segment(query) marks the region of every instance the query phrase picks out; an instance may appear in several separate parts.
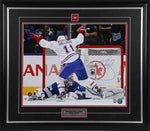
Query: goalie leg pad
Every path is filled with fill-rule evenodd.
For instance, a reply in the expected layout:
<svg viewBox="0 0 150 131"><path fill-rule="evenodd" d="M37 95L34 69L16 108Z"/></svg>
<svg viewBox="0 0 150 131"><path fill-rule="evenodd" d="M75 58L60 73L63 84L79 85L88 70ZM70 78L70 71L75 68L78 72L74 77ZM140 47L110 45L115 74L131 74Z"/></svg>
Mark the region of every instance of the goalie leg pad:
<svg viewBox="0 0 150 131"><path fill-rule="evenodd" d="M68 97L68 98L72 100L77 99L78 99L78 95L77 94L73 92L69 92Z"/></svg>
<svg viewBox="0 0 150 131"><path fill-rule="evenodd" d="M45 88L44 88L43 92L45 93L45 97L48 98L49 98L54 95L52 93L50 89L51 88L53 87L47 87Z"/></svg>
<svg viewBox="0 0 150 131"><path fill-rule="evenodd" d="M105 95L105 98L110 99L119 99L119 98L123 99L124 97L124 93L122 88L108 87L102 87L100 88L104 91Z"/></svg>
<svg viewBox="0 0 150 131"><path fill-rule="evenodd" d="M97 85L97 83L89 78L87 78L87 79L82 81L84 86L96 91L95 88Z"/></svg>

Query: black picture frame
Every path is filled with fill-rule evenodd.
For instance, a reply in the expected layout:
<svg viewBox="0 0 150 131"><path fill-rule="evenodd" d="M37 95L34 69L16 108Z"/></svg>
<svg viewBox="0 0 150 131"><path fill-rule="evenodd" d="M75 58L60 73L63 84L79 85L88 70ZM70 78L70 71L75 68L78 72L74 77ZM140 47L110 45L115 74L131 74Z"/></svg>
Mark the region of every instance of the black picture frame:
<svg viewBox="0 0 150 131"><path fill-rule="evenodd" d="M20 130L136 130L143 130L147 131L150 129L149 126L149 87L149 72L148 68L149 62L149 55L148 57L149 46L148 45L149 39L148 35L150 30L148 25L149 19L149 0L141 1L136 0L132 2L130 1L124 1L120 2L116 1L103 1L105 0L97 1L73 1L69 4L68 0L64 1L58 1L60 0L53 1L43 0L42 2L38 0L36 3L30 0L26 1L24 0L18 1L20 0L11 1L13 0L0 0L1 8L1 13L0 15L1 19L0 23L1 33L0 37L1 43L0 45L1 49L1 71L0 104L0 130L13 130L11 129ZM128 35L129 40L128 41L128 58L128 67L131 69L128 73L128 81L129 89L128 87L129 96L132 99L128 98L128 108L105 108L97 109L93 108L88 108L88 111L98 111L104 112L100 117L97 115L87 114L88 118L91 121L86 121L86 118L62 118L60 114L54 114L46 117L41 114L28 114L29 111L36 112L48 112L49 110L48 108L21 108L21 106L18 106L18 87L22 84L18 80L19 76L19 72L21 63L19 60L21 60L20 56L22 47L17 45L21 41L21 37L14 37L22 34L18 34L20 25L19 24L18 17L22 23L27 20L19 18L21 15L26 16L27 14L32 16L36 13L40 15L40 10L36 10L37 12L32 13L33 9L38 7L43 8L62 8L61 11L55 12L58 17L62 11L62 16L64 10L67 17L73 12L81 14L86 15L89 4L93 8L92 12L99 8L111 8L116 7L119 11L119 9L125 11L122 13L118 11L118 15L126 15L131 16L131 20L127 20L129 26L128 27L129 34ZM109 113L110 111L117 112L126 112L123 115L119 114L118 116L115 114L111 116ZM8 50L8 29L10 32L9 38L13 44L9 44L9 53ZM25 8L27 7L32 10L22 12L21 8ZM51 12L45 13L45 15L53 15L54 11L50 9ZM51 122L44 122L44 118L45 119L49 120L51 116L52 116ZM41 118L41 122L31 122L34 120L38 119ZM68 10L63 8L64 7L70 8L74 7L75 9ZM100 118L107 121L97 122ZM127 12L122 9L127 7L129 9ZM135 12L130 10L133 6L135 8ZM58 109L54 107L51 111L57 110ZM123 118L127 122L121 122ZM62 108L57 111L61 112ZM9 24L7 24L8 20L9 19ZM142 9L142 15L140 14ZM24 120L29 122L23 122ZM9 13L9 18L8 17L8 11ZM115 122L110 122L114 120ZM70 18L67 20L70 21Z"/></svg>

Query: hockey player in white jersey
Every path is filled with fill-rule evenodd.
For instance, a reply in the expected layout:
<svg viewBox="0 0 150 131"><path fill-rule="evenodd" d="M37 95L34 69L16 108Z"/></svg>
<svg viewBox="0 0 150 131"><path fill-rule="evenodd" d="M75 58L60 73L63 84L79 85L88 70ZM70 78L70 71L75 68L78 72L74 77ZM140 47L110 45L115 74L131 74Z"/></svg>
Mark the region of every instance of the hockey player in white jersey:
<svg viewBox="0 0 150 131"><path fill-rule="evenodd" d="M48 41L44 39L43 40L41 35L36 35L32 33L30 33L30 37L32 37L36 39L37 43L39 43L41 47L46 48L52 49L52 50L56 52L56 53L60 59L61 63L61 69L59 73L59 78L58 82L59 84L58 88L60 93L60 97L59 95L60 99L65 93L64 79L66 79L73 73L75 73L78 78L78 80L80 80L84 81L85 85L89 88L90 88L95 92L101 97L102 97L101 89L98 87L96 82L88 78L87 73L84 66L83 62L81 61L79 53L76 52L76 46L81 44L84 42L84 38L86 31L85 29L81 29L78 35L75 39L72 39L66 40L64 36L59 36L57 39L57 41Z"/></svg>

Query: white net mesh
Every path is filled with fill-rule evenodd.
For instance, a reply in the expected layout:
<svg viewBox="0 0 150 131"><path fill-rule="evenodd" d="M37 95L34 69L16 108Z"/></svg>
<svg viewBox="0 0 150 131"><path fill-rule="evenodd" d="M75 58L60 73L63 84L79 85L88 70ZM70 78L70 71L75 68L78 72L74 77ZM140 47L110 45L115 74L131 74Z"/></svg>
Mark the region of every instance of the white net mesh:
<svg viewBox="0 0 150 131"><path fill-rule="evenodd" d="M102 87L119 87L121 88L121 68L121 49L119 48L81 48L81 58L86 68L88 75L91 79L96 80L99 86Z"/></svg>

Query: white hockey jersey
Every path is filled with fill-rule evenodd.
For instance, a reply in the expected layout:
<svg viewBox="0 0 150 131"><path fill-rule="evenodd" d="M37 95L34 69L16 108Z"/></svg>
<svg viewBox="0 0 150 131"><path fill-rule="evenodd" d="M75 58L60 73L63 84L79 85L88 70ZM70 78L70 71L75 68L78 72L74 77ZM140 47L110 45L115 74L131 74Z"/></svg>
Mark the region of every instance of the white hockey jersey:
<svg viewBox="0 0 150 131"><path fill-rule="evenodd" d="M49 48L56 52L56 53L60 59L61 60L61 64L68 63L70 63L78 59L79 58L79 54L76 51L76 46L83 43L84 39L84 38L83 34L79 33L79 35L74 39L65 40L60 42L56 41L48 41L44 39L42 39L39 43L41 47L45 48Z"/></svg>

